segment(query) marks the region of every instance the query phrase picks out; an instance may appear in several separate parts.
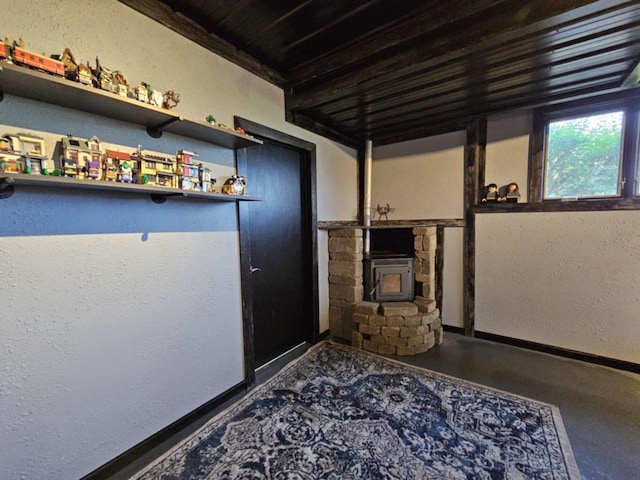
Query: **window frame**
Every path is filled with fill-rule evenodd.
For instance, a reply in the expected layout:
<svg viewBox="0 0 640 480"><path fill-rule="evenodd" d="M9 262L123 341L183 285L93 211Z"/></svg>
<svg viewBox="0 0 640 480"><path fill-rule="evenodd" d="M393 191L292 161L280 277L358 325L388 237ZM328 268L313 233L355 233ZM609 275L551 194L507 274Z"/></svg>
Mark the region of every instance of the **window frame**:
<svg viewBox="0 0 640 480"><path fill-rule="evenodd" d="M538 204L524 209L540 211L575 210L640 209L640 189L637 182L640 178L639 166L640 120L640 89L631 89L616 93L537 109L533 113L533 130L530 143L528 181L529 205ZM544 184L548 135L548 124L553 121L614 111L615 110L624 110L624 117L622 151L620 178L625 180L619 196L605 197L581 197L576 200L569 201L558 198L544 198Z"/></svg>

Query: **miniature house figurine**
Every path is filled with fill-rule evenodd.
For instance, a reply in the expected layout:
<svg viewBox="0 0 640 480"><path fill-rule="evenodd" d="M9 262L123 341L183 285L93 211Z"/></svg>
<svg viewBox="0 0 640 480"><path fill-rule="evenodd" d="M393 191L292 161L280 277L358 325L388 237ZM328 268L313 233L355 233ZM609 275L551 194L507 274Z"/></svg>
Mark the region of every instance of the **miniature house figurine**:
<svg viewBox="0 0 640 480"><path fill-rule="evenodd" d="M62 154L59 161L59 167L63 176L83 179L88 178L97 180L102 178L102 165L104 154L101 148L101 143L98 137L94 136L86 140L68 135L61 138Z"/></svg>
<svg viewBox="0 0 640 480"><path fill-rule="evenodd" d="M6 172L31 174L40 175L40 174L47 175L45 143L44 139L40 137L23 133L4 135L0 140L0 171Z"/></svg>
<svg viewBox="0 0 640 480"><path fill-rule="evenodd" d="M177 171L181 178L179 184L179 188L183 190L200 190L200 177L199 166L195 163L195 159L198 155L197 153L184 150L179 150L176 155L177 161Z"/></svg>
<svg viewBox="0 0 640 480"><path fill-rule="evenodd" d="M200 187L203 192L213 192L213 186L216 182L216 179L211 177L211 171L209 167L204 167L202 163L199 163L198 167L199 169Z"/></svg>

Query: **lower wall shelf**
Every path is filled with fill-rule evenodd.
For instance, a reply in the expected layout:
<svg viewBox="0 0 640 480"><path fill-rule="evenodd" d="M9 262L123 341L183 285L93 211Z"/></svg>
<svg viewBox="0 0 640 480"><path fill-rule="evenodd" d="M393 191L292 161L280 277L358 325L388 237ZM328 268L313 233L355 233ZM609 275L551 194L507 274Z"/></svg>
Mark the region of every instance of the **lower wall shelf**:
<svg viewBox="0 0 640 480"><path fill-rule="evenodd" d="M260 201L261 198L242 195L234 195L196 191L184 190L146 185L80 179L64 177L7 173L3 171L0 175L0 199L9 198L14 192L14 186L27 186L48 188L71 189L116 192L134 194L150 195L153 201L157 203L163 203L167 198L172 197L201 200L214 202Z"/></svg>

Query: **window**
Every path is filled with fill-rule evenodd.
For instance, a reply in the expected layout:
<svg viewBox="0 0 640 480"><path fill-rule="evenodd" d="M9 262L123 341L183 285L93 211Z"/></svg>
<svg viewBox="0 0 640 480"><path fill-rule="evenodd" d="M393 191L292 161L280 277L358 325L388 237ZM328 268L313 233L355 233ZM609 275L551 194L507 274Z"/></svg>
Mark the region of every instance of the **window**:
<svg viewBox="0 0 640 480"><path fill-rule="evenodd" d="M632 89L617 94L541 109L534 114L534 131L530 161L529 180L530 202L540 202L548 204L569 200L577 200L585 206L556 205L555 209L573 209L640 208L639 155L640 130L640 89Z"/></svg>
<svg viewBox="0 0 640 480"><path fill-rule="evenodd" d="M624 111L615 111L548 122L545 162L544 199L551 199L620 196L622 179L621 171L622 165Z"/></svg>

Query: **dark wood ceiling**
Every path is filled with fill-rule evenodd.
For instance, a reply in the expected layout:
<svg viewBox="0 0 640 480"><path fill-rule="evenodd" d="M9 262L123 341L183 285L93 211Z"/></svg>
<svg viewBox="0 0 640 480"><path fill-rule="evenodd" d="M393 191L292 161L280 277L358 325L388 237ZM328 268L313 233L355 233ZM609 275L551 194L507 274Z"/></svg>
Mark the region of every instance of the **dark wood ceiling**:
<svg viewBox="0 0 640 480"><path fill-rule="evenodd" d="M378 146L464 128L470 119L489 114L549 104L617 91L638 84L640 52L640 1L611 0L314 0L119 0L138 11L284 89L287 121L352 146L360 146L369 138Z"/></svg>

